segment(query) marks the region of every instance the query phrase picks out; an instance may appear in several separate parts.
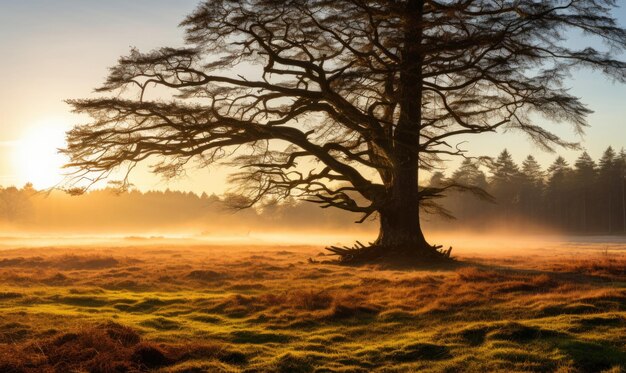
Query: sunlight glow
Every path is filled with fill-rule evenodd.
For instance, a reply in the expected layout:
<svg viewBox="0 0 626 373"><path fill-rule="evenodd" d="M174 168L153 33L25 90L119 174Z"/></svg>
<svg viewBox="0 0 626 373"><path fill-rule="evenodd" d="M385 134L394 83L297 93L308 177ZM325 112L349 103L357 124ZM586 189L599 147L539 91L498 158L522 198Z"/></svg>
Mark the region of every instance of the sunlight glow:
<svg viewBox="0 0 626 373"><path fill-rule="evenodd" d="M16 168L22 180L32 183L36 189L44 189L52 187L62 181L63 177L62 167L65 162L65 158L57 150L65 145L65 130L63 125L59 121L53 120L45 120L33 126L22 137L17 143L14 154Z"/></svg>

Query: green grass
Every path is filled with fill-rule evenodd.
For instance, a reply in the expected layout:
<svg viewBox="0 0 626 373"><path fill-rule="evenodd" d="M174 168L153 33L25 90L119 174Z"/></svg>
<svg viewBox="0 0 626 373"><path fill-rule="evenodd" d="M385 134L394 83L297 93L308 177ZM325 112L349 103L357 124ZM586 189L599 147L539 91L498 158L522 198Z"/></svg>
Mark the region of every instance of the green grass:
<svg viewBox="0 0 626 373"><path fill-rule="evenodd" d="M626 263L622 258L616 258L610 267L595 265L596 258L590 258L587 266L578 263L575 268L559 259L545 258L521 263L515 268L499 266L495 259L485 258L467 266L448 271L398 270L369 267L351 268L305 261L317 251L310 248L290 248L290 255L279 255L269 249L250 251L214 248L176 248L159 252L143 248L95 250L26 250L0 253L5 264L0 271L0 371L34 372L62 367L70 369L111 372L125 368L169 372L391 372L528 371L589 372L626 370L626 280L615 267Z"/></svg>

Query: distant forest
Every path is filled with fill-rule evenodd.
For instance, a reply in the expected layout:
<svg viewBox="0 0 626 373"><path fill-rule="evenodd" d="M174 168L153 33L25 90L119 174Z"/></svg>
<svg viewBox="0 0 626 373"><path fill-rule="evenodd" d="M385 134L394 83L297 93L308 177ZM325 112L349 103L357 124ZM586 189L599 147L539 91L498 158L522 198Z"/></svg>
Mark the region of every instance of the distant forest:
<svg viewBox="0 0 626 373"><path fill-rule="evenodd" d="M455 192L439 201L440 205L458 219L458 224L473 229L487 228L495 226L508 229L531 230L544 228L579 234L626 234L626 153L623 149L618 153L610 146L604 152L600 159L595 161L584 151L571 166L559 155L547 169L543 169L532 155L528 155L521 165L516 164L505 148L496 159L485 162L478 160L466 159L448 179L441 171L434 173L429 184L433 186L448 184L470 185L479 187L488 192L494 203L488 203L464 193ZM435 220L435 225L439 226L445 222Z"/></svg>
<svg viewBox="0 0 626 373"><path fill-rule="evenodd" d="M487 192L491 201L477 198L472 193L454 192L436 201L442 207L441 211L457 218L452 220L433 215L427 215L424 222L427 228L481 230L504 229L521 231L555 230L576 234L626 234L626 151L615 152L610 146L596 162L584 151L572 165L559 156L545 170L531 154L518 166L506 149L495 159L466 159L449 177L441 172L434 172L430 180L431 187L451 184L478 187ZM314 204L291 201L263 208L234 211L228 208L226 201L232 196L220 196L167 190L142 192L134 190L119 194L113 189L93 190L81 196L72 196L60 191L45 193L34 190L30 184L21 188L0 186L0 228L34 231L69 232L83 232L157 233L162 230L191 231L208 235L252 231L326 231L373 230L376 226L367 222L362 225L352 224L359 216L333 209L321 209Z"/></svg>
<svg viewBox="0 0 626 373"><path fill-rule="evenodd" d="M94 190L79 196L72 196L62 191L40 192L28 184L22 188L10 187L0 189L0 229L40 232L81 233L151 233L155 234L183 232L206 235L245 234L249 231L263 232L268 231L287 231L298 230L319 231L357 229L368 229L363 226L351 224L355 217L345 212L334 210L322 210L315 204L297 204L294 200L260 209L233 210L227 202L231 196L220 196L170 190L141 192L136 190L120 193L114 188Z"/></svg>

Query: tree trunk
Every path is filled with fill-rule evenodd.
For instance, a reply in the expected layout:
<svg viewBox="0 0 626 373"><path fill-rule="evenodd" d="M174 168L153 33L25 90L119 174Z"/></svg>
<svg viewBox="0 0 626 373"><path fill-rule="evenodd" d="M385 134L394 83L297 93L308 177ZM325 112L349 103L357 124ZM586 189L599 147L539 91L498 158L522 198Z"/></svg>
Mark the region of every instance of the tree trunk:
<svg viewBox="0 0 626 373"><path fill-rule="evenodd" d="M381 211L379 211L380 225L379 235L376 243L386 249L396 252L401 251L408 254L412 253L418 256L420 251L432 248L427 242L421 229L419 214L419 209L417 201L412 201L414 198L410 195L410 191L403 191L406 193L399 193L390 204Z"/></svg>
<svg viewBox="0 0 626 373"><path fill-rule="evenodd" d="M387 199L384 207L379 210L380 220L380 231L377 244L396 253L400 252L418 256L425 251L435 251L425 239L420 226L418 178L419 168L419 153L422 107L422 70L423 56L421 51L422 35L423 0L408 0L406 7L405 39L402 54L404 66L401 72L399 91L400 117L393 136L395 161L391 183L387 188Z"/></svg>
<svg viewBox="0 0 626 373"><path fill-rule="evenodd" d="M418 187L420 150L420 135L422 127L423 58L422 45L422 23L424 0L407 0L405 9L404 42L402 50L402 61L397 91L399 108L399 119L393 131L393 166L381 176L385 184L386 193L384 200L379 202L380 234L373 246L355 249L331 247L332 251L342 256L342 260L348 263L387 261L405 264L430 263L447 260L448 256L441 253L427 243L420 226L420 196Z"/></svg>

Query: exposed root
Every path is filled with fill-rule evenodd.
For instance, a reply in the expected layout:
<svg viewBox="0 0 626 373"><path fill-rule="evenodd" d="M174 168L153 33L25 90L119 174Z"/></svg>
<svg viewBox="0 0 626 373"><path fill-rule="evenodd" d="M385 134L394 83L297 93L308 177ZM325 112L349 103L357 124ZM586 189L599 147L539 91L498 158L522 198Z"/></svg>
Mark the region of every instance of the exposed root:
<svg viewBox="0 0 626 373"><path fill-rule="evenodd" d="M384 246L375 243L371 243L367 246L357 240L353 247L345 246L341 247L335 246L326 247L326 250L331 251L330 255L338 256L338 263L350 265L369 264L376 264L376 263L408 266L450 263L454 261L451 255L452 247L445 249L440 245L423 248L392 247Z"/></svg>

